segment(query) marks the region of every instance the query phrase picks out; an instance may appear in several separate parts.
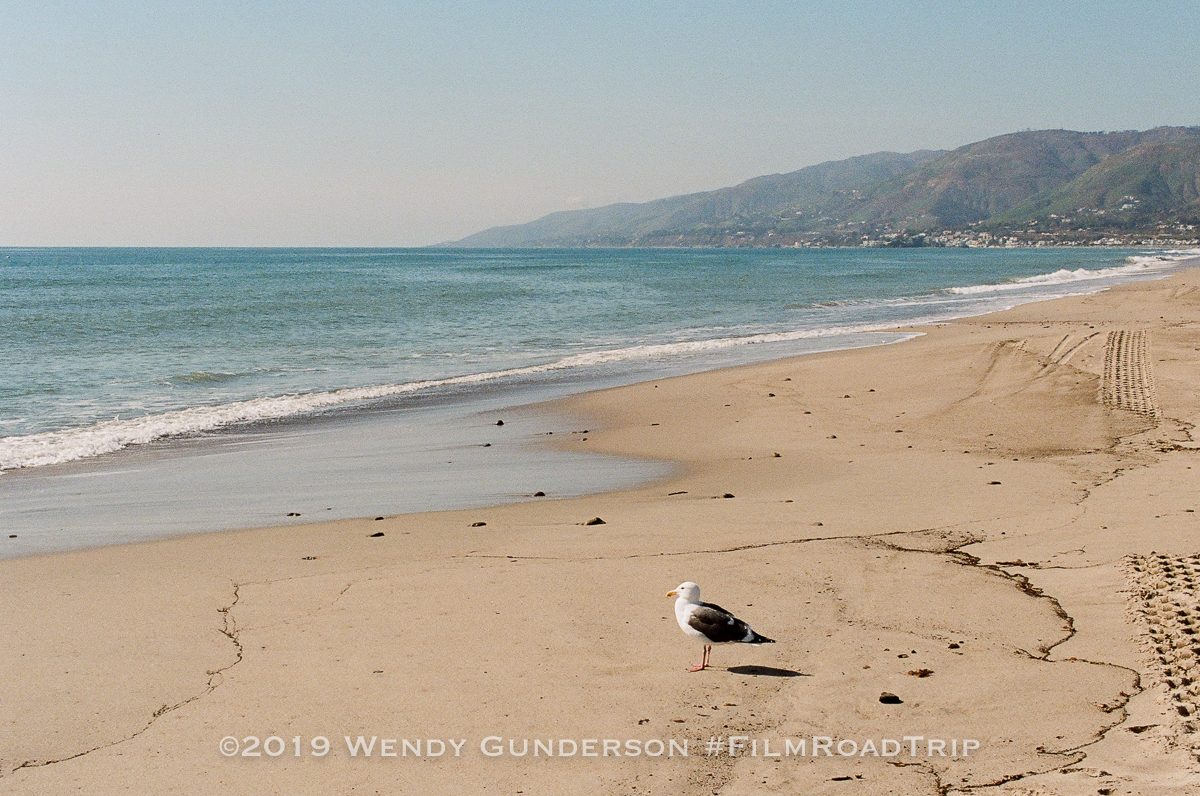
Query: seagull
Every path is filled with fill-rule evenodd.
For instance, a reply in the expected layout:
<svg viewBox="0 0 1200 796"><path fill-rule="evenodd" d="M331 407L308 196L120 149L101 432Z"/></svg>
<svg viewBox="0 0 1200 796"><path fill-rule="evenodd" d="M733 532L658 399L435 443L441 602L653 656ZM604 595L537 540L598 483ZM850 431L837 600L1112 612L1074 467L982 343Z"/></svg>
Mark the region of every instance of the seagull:
<svg viewBox="0 0 1200 796"><path fill-rule="evenodd" d="M667 597L676 597L674 609L678 624L685 634L703 644L702 662L688 668L688 672L697 672L707 668L712 645L737 642L755 644L775 643L774 640L756 633L747 624L719 606L711 603L700 602L700 588L695 582L685 582L667 593Z"/></svg>

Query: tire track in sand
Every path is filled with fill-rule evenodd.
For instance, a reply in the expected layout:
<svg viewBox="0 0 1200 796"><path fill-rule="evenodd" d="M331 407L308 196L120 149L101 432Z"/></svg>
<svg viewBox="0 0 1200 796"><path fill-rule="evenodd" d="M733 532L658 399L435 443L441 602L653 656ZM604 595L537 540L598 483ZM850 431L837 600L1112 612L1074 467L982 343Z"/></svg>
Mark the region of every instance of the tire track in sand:
<svg viewBox="0 0 1200 796"><path fill-rule="evenodd" d="M1132 412L1155 421L1159 420L1160 412L1149 352L1149 332L1142 330L1118 330L1109 332L1106 344L1101 392L1101 398L1104 405Z"/></svg>
<svg viewBox="0 0 1200 796"><path fill-rule="evenodd" d="M1166 735L1172 744L1189 750L1193 758L1200 762L1200 554L1178 557L1152 553L1148 555L1133 555L1125 559L1125 570L1130 581L1131 612L1139 626L1142 646L1150 662L1151 677L1172 720L1172 729Z"/></svg>

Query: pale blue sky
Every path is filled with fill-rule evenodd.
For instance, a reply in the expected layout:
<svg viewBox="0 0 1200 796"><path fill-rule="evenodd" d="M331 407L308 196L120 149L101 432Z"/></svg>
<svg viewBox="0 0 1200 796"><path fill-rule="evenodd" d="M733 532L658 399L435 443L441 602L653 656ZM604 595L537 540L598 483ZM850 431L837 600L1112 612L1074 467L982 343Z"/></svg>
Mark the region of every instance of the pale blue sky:
<svg viewBox="0 0 1200 796"><path fill-rule="evenodd" d="M872 151L946 148L1022 128L1125 129L1200 122L1200 2L947 3L663 2L338 2L0 2L0 245L419 245L455 238L491 225L529 220L552 211L715 188L763 174Z"/></svg>

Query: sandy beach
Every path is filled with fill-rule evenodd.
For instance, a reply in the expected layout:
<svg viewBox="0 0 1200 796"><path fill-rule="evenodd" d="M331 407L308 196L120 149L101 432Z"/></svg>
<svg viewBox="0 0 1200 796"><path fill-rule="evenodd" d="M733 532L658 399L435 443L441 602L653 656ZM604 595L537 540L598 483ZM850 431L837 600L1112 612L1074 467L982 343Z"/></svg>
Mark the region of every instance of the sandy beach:
<svg viewBox="0 0 1200 796"><path fill-rule="evenodd" d="M560 501L553 495L503 507L217 533L1 562L0 791L7 793L429 793L1180 794L1200 792L1200 496L1195 428L1200 416L1200 269L1167 278L923 328L920 338L889 346L808 356L633 385L569 398L554 408L580 420L577 429L538 429L538 411L508 411L492 436L554 430L546 444L675 463L673 476L635 490ZM679 631L666 592L687 579L778 643L718 646L709 671L688 673L700 650ZM397 755L349 753L346 736L398 740ZM856 754L811 754L813 737L854 742ZM617 739L621 755L570 754L590 739ZM915 736L899 755L864 754L864 746ZM808 753L777 756L787 740L808 740ZM533 740L555 741L558 754L533 756ZM688 754L653 754L673 740ZM275 736L283 750L247 741ZM237 755L218 748L225 737L236 739Z"/></svg>

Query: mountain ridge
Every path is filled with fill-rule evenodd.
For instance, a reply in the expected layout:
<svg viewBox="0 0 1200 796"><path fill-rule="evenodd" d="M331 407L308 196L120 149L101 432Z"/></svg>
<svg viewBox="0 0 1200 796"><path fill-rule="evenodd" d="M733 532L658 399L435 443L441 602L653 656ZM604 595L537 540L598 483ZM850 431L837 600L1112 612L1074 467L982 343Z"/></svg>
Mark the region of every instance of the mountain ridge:
<svg viewBox="0 0 1200 796"><path fill-rule="evenodd" d="M637 246L969 245L1018 240L1086 243L1133 235L1196 237L1200 216L1200 126L1099 133L1044 129L1007 133L950 150L920 150L908 153L880 152L816 164L789 172L755 177L732 186L636 203L619 203L597 208L558 211L527 223L489 228L448 245L468 247Z"/></svg>

